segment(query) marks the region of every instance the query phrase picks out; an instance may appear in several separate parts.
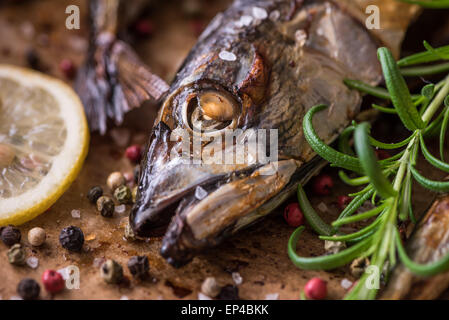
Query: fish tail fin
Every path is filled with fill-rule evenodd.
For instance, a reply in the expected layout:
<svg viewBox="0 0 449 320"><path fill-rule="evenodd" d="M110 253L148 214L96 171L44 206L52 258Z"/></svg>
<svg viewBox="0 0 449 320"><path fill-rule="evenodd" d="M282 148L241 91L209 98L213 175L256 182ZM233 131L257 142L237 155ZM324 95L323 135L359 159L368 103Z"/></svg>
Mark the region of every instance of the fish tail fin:
<svg viewBox="0 0 449 320"><path fill-rule="evenodd" d="M113 119L117 125L122 123L124 115L127 111L140 106L144 101L152 99L157 100L168 90L168 85L160 78L151 72L149 68L142 62L129 45L117 39L110 33L102 33L92 45L86 62L83 67L79 70L75 84L76 90L82 99L91 131L99 130L102 135L106 132L108 119Z"/></svg>

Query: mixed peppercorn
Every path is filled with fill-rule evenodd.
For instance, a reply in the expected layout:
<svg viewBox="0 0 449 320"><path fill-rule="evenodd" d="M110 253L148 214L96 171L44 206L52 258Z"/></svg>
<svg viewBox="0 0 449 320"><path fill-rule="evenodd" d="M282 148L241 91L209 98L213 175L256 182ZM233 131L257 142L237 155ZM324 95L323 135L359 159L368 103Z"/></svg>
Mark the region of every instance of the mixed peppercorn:
<svg viewBox="0 0 449 320"><path fill-rule="evenodd" d="M8 246L10 247L17 243L19 243L21 239L21 235L20 230L15 227L11 225L10 225L1 229L0 237L3 243Z"/></svg>
<svg viewBox="0 0 449 320"><path fill-rule="evenodd" d="M61 246L69 251L76 252L80 252L83 246L84 242L84 236L83 231L79 228L75 226L70 226L61 230L59 237L59 239Z"/></svg>

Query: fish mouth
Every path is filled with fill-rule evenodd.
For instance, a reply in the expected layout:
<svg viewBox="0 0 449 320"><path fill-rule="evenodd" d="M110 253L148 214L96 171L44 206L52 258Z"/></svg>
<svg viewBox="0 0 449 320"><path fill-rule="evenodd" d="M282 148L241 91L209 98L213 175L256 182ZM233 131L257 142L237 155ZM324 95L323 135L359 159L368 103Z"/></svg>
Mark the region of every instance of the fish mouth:
<svg viewBox="0 0 449 320"><path fill-rule="evenodd" d="M195 254L207 248L216 246L229 236L259 220L264 217L289 197L294 191L298 181L296 175L300 163L296 160L290 159L264 165L247 172L228 182L220 185L214 185L209 189L206 184L204 188L208 194L203 199L193 196L187 197L180 203L164 237L160 253L172 266L179 267L189 262Z"/></svg>
<svg viewBox="0 0 449 320"><path fill-rule="evenodd" d="M221 186L234 180L238 177L249 176L258 166L251 166L242 170L233 171L229 173L206 176L202 177L203 170L187 165L182 168L182 163L179 169L172 170L171 174L167 173L162 174L157 177L152 176L154 182L150 188L153 190L151 197L142 195L135 204L130 215L130 223L137 236L142 237L158 237L164 235L168 225L173 216L186 206L187 200L190 204L196 199L201 199L204 195ZM171 181L178 181L178 175L187 173L190 169L193 173L189 176L198 176L198 179L191 181L188 185L173 191L168 194L161 194L158 185L164 186L163 181L160 185L158 181L164 179Z"/></svg>

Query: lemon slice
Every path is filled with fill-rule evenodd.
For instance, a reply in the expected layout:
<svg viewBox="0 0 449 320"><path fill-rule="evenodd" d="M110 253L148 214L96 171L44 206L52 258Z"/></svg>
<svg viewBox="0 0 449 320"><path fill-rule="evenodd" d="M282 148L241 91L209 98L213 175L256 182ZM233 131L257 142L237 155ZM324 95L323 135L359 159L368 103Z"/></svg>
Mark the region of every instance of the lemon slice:
<svg viewBox="0 0 449 320"><path fill-rule="evenodd" d="M66 190L74 180L80 171L88 150L89 138L88 128L82 105L76 93L65 83L40 73L23 68L0 64L0 226L8 224L18 225L32 219L49 208Z"/></svg>

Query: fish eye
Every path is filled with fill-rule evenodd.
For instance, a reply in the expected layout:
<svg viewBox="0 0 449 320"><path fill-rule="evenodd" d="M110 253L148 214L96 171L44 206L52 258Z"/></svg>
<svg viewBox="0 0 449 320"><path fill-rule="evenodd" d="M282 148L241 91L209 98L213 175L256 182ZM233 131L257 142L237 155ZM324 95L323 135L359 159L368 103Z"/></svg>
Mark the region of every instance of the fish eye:
<svg viewBox="0 0 449 320"><path fill-rule="evenodd" d="M236 110L235 103L223 95L217 92L208 91L208 92L201 93L198 97L198 103L201 110L204 116L217 121L229 121L233 119Z"/></svg>
<svg viewBox="0 0 449 320"><path fill-rule="evenodd" d="M216 135L221 133L221 130L228 129L232 129L236 127L239 114L239 105L232 95L224 91L214 90L204 90L190 96L186 103L184 113L184 121L193 132L208 136Z"/></svg>

